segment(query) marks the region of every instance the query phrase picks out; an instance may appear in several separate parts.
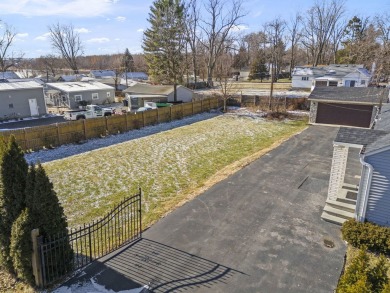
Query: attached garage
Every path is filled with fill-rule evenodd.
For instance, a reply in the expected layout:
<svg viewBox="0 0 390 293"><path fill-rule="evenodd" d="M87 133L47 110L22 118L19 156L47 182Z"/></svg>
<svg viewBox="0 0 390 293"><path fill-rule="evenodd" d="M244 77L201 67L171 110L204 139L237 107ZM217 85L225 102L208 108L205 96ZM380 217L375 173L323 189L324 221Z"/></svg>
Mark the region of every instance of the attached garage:
<svg viewBox="0 0 390 293"><path fill-rule="evenodd" d="M382 88L357 88L335 87L316 87L309 96L310 105L310 124L324 124L368 128L372 127L379 108L381 104L388 103L389 97L389 90Z"/></svg>

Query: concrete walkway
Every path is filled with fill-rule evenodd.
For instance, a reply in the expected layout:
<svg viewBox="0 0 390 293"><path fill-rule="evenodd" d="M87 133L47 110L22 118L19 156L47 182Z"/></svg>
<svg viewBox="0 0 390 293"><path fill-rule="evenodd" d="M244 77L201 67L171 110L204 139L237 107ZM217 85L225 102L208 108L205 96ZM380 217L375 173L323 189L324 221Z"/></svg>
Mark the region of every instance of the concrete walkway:
<svg viewBox="0 0 390 293"><path fill-rule="evenodd" d="M124 290L135 289L127 292L140 292L142 286L147 285L154 292L332 292L336 286L341 270L346 247L340 236L340 227L322 221L320 217L326 198L333 147L332 142L338 129L333 127L312 126L246 167L173 212L146 231L140 241L91 265L78 277L65 284L71 292L81 292L83 282L92 282L96 287L117 292Z"/></svg>

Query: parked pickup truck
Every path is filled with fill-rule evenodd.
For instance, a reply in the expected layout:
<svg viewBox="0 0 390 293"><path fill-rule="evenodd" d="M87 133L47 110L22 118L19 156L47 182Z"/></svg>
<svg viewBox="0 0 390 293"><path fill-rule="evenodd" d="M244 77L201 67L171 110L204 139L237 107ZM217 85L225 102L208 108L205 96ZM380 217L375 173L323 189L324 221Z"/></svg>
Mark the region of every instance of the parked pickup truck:
<svg viewBox="0 0 390 293"><path fill-rule="evenodd" d="M73 110L65 111L64 114L64 119L69 120L77 120L84 119L101 117L106 116L110 116L113 114L113 110L110 108L103 108L99 106L95 105L87 105L85 110Z"/></svg>

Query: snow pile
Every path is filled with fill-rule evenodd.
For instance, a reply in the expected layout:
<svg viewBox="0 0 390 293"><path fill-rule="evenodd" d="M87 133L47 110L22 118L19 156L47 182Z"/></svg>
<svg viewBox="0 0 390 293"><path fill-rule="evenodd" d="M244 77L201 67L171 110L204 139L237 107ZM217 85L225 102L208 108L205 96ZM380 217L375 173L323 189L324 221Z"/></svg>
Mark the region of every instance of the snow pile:
<svg viewBox="0 0 390 293"><path fill-rule="evenodd" d="M53 291L53 293L134 293L149 292L147 286L142 287L128 290L124 290L116 292L112 290L106 288L95 281L94 278L91 278L90 281L85 283L73 285L70 287L64 286L60 287Z"/></svg>

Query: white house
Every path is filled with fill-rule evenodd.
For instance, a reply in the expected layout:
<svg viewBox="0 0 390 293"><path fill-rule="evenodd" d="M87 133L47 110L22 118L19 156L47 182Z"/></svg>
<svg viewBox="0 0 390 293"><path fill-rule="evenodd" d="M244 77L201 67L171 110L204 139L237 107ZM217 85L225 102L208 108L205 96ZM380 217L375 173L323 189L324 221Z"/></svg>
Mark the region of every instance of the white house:
<svg viewBox="0 0 390 293"><path fill-rule="evenodd" d="M292 88L299 89L311 89L313 83L316 78L319 77L324 76L327 70L321 67L301 66L297 66L293 69L292 74Z"/></svg>
<svg viewBox="0 0 390 293"><path fill-rule="evenodd" d="M362 64L330 64L332 65L317 67L307 67L303 66L294 68L292 75L292 88L304 88L313 90L316 87L324 87L328 86L343 87L367 87L371 78L371 75L368 70L364 68Z"/></svg>

